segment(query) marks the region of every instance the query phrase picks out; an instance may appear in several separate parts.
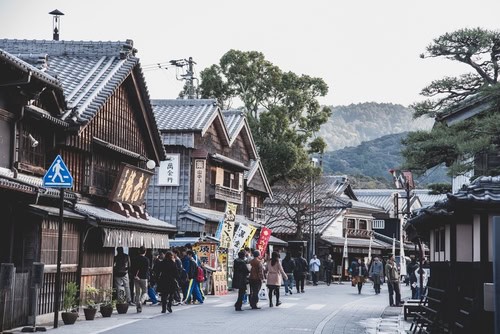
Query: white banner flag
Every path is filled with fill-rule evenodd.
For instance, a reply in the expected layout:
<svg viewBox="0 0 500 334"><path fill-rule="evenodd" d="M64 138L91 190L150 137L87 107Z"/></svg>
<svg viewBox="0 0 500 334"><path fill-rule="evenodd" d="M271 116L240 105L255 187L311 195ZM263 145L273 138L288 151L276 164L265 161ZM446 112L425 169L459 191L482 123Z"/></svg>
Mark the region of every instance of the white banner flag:
<svg viewBox="0 0 500 334"><path fill-rule="evenodd" d="M372 242L373 238L374 237L370 236L369 248L368 253L368 263L372 262L371 261L372 244Z"/></svg>
<svg viewBox="0 0 500 334"><path fill-rule="evenodd" d="M405 252L404 247L404 243L403 226L405 222L405 218L401 218L401 222L400 239L400 275L407 275L406 266Z"/></svg>
<svg viewBox="0 0 500 334"><path fill-rule="evenodd" d="M347 258L348 256L347 240L347 233L346 233L344 245L343 252L343 258Z"/></svg>
<svg viewBox="0 0 500 334"><path fill-rule="evenodd" d="M239 251L241 249L244 247L244 244L250 234L252 230L247 224L240 223L234 235L233 242L233 251L236 255Z"/></svg>

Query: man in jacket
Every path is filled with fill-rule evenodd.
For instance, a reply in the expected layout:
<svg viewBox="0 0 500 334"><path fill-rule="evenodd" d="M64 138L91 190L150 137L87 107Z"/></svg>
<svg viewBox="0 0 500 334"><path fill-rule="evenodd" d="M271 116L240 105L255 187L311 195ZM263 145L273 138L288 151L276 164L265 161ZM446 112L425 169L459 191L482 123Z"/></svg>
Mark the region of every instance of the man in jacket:
<svg viewBox="0 0 500 334"><path fill-rule="evenodd" d="M299 253L297 253L297 257L295 259L295 270L293 273L295 278L297 293L301 292L304 293L304 288L305 278L307 274L307 262L305 258Z"/></svg>
<svg viewBox="0 0 500 334"><path fill-rule="evenodd" d="M113 269L114 285L117 292L120 290L124 290L126 299L129 304L133 305L131 298L131 294L129 282L130 282L128 272L131 266L130 258L129 255L124 253L123 247L117 247L117 254L114 258L114 267Z"/></svg>
<svg viewBox="0 0 500 334"><path fill-rule="evenodd" d="M262 286L262 283L264 279L264 271L262 261L259 257L260 257L260 253L258 250L254 250L253 253L254 258L250 262L251 267L249 279L250 289L250 305L252 309L261 309L257 306L259 299L258 295Z"/></svg>
<svg viewBox="0 0 500 334"><path fill-rule="evenodd" d="M383 266L378 257L375 257L371 265L369 273L369 277L373 280L374 284L374 289L376 294L380 294L381 278L383 275Z"/></svg>
<svg viewBox="0 0 500 334"><path fill-rule="evenodd" d="M318 285L318 275L321 263L316 254L314 254L309 263L313 285L316 286Z"/></svg>
<svg viewBox="0 0 500 334"><path fill-rule="evenodd" d="M389 292L389 300L390 306L394 306L398 307L402 306L401 303L400 285L399 278L399 274L394 259L394 255L391 255L388 260L385 269L385 273L387 277L387 280ZM394 293L396 293L395 302L393 301L393 297Z"/></svg>
<svg viewBox="0 0 500 334"><path fill-rule="evenodd" d="M237 300L235 304L235 311L242 311L243 298L246 292L247 282L248 275L250 271L248 269L247 264L245 260L245 255L246 255L244 250L239 250L238 257L234 261L233 270L234 268L233 276L232 287L238 290L238 296Z"/></svg>
<svg viewBox="0 0 500 334"><path fill-rule="evenodd" d="M138 313L142 312L142 303L147 297L148 283L150 264L149 259L145 256L146 252L146 248L142 245L139 250L139 255L134 260L132 264L132 271L134 278L135 300L136 307Z"/></svg>

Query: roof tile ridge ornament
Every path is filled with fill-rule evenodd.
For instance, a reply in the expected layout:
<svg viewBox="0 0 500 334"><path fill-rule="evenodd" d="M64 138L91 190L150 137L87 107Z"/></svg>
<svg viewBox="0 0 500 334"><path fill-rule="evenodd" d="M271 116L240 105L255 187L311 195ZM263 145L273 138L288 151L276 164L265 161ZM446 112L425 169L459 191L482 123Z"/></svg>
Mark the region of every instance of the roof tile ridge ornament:
<svg viewBox="0 0 500 334"><path fill-rule="evenodd" d="M128 39L122 44L122 48L120 51L120 59L125 59L129 56L135 56L138 51L136 50L138 49L133 48L133 45L134 43L132 39Z"/></svg>

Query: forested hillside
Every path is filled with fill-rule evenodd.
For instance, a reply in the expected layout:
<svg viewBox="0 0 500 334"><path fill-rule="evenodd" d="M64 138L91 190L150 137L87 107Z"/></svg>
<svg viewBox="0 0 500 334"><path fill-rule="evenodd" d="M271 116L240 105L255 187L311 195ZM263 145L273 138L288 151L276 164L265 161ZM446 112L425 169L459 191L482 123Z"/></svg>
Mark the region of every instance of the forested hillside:
<svg viewBox="0 0 500 334"><path fill-rule="evenodd" d="M375 139L386 135L431 128L433 123L433 119L423 119L413 120L412 115L412 110L403 106L398 104L368 102L370 103L353 104L346 106L340 106L332 107L332 114L328 122L322 126L318 135L324 138L327 143L327 151L332 151L346 147L359 145L363 142Z"/></svg>
<svg viewBox="0 0 500 334"><path fill-rule="evenodd" d="M344 174L349 176L353 179L355 188L376 188L393 187L392 176L389 172L390 169L399 168L402 164L402 156L400 155L401 145L401 139L407 135L407 132L403 133L388 135L369 141L364 142L355 147L349 147L335 151L325 152L323 159L323 169L325 174ZM447 170L443 167L439 167L420 177L416 178L416 182L419 187L423 187L428 184L434 183L449 182L449 177L445 176Z"/></svg>

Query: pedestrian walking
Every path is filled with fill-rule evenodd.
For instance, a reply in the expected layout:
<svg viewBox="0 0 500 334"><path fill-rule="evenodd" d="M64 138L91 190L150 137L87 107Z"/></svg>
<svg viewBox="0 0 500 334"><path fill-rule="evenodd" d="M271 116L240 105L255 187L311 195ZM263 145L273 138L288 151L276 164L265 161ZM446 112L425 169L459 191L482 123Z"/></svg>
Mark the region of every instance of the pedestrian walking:
<svg viewBox="0 0 500 334"><path fill-rule="evenodd" d="M400 282L399 275L394 259L394 255L391 255L388 260L385 269L385 273L387 278L387 282L389 291L389 302L390 306L397 306L397 307L401 306ZM395 300L392 298L395 293Z"/></svg>
<svg viewBox="0 0 500 334"><path fill-rule="evenodd" d="M288 294L292 295L293 285L293 280L294 278L293 273L295 269L295 262L291 257L291 256L290 252L287 252L284 259L283 258L282 265L283 269L285 272L287 277L284 281L285 295L289 295Z"/></svg>
<svg viewBox="0 0 500 334"><path fill-rule="evenodd" d="M240 250L238 254L238 258L234 260L233 270L234 270L233 274L232 287L238 290L238 296L237 300L235 304L235 311L242 311L243 298L246 293L247 289L248 277L250 270L248 269L245 257L246 254L244 250Z"/></svg>
<svg viewBox="0 0 500 334"><path fill-rule="evenodd" d="M378 257L375 257L371 265L369 272L369 276L374 283L374 289L376 294L380 294L382 276L384 275L383 265L382 264Z"/></svg>
<svg viewBox="0 0 500 334"><path fill-rule="evenodd" d="M188 285L185 300L188 304L192 295L193 299L192 304L194 304L197 302L202 305L204 302L201 290L200 289L200 283L197 279L198 273L198 266L194 258L194 253L191 249L186 252L187 258L187 263L184 269L186 270L189 282Z"/></svg>
<svg viewBox="0 0 500 334"><path fill-rule="evenodd" d="M304 293L304 288L305 280L307 273L307 262L305 258L299 253L297 253L297 255L295 259L295 270L293 273L295 278L297 294L301 292Z"/></svg>
<svg viewBox="0 0 500 334"><path fill-rule="evenodd" d="M309 268L311 272L312 282L313 280L313 285L316 286L318 285L318 275L321 263L316 254L314 254L309 263Z"/></svg>
<svg viewBox="0 0 500 334"><path fill-rule="evenodd" d="M283 279L288 279L287 275L283 269L278 252L273 251L271 255L271 260L267 264L266 268L267 276L267 281L266 283L268 288L269 302L269 307L273 307L273 293L276 297L276 306L281 305L280 298L280 289Z"/></svg>
<svg viewBox="0 0 500 334"><path fill-rule="evenodd" d="M187 275L184 269L183 270L182 262L179 257L179 251L177 248L173 249L174 262L175 262L178 273L177 284L178 282L177 289L174 294L174 306L180 305L182 300L181 295L182 287L182 282L187 280Z"/></svg>
<svg viewBox="0 0 500 334"><path fill-rule="evenodd" d="M261 309L258 306L259 297L259 293L262 286L262 283L264 279L264 271L262 261L259 257L260 257L260 253L258 250L254 250L253 253L254 258L250 262L251 267L250 272L249 280L250 288L250 298L249 302L252 309Z"/></svg>
<svg viewBox="0 0 500 334"><path fill-rule="evenodd" d="M335 267L335 263L332 258L331 254L330 253L327 257L327 258L324 263L325 275L325 279L327 286L330 286L332 279L333 271Z"/></svg>
<svg viewBox="0 0 500 334"><path fill-rule="evenodd" d="M365 281L365 277L369 276L368 275L367 267L362 259L355 259L351 264L350 272L352 273L353 277L354 286L357 286L358 292L358 294L361 294L362 287Z"/></svg>
<svg viewBox="0 0 500 334"><path fill-rule="evenodd" d="M173 302L175 295L178 290L179 286L178 285L179 273L174 257L173 253L171 251L167 251L163 260L157 264L157 289L161 296L162 313L168 312L172 314L172 308Z"/></svg>
<svg viewBox="0 0 500 334"><path fill-rule="evenodd" d="M129 255L124 253L123 247L117 247L117 254L114 258L113 274L114 286L118 294L119 289L120 290L124 291L127 303L133 305L131 297L130 285L130 281L129 277L128 272L131 266L131 263Z"/></svg>
<svg viewBox="0 0 500 334"><path fill-rule="evenodd" d="M139 250L139 256L135 257L132 263L132 270L134 278L135 301L137 312L138 313L142 312L142 303L147 299L148 293L148 280L150 264L149 259L145 256L146 252L146 248L142 245Z"/></svg>

